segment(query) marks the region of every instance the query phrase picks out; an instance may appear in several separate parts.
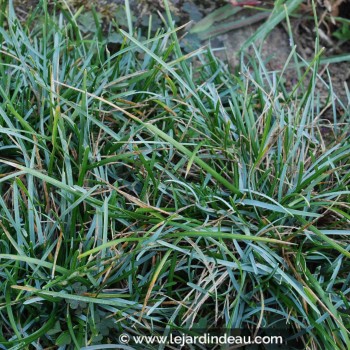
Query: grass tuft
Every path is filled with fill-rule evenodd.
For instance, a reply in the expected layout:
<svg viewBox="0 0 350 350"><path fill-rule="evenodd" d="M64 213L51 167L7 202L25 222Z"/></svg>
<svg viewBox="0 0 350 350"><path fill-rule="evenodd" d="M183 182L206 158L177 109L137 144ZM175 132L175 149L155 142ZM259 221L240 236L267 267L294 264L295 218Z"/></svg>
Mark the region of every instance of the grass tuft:
<svg viewBox="0 0 350 350"><path fill-rule="evenodd" d="M182 54L168 5L166 9L169 27L145 41L133 27L127 5L128 32L119 30L124 39L118 51L110 52L100 28L95 35L83 33L69 12L54 5L50 16L44 0L25 23L20 23L10 2L1 17L0 108L0 289L0 343L7 348L45 348L50 347L95 349L102 345L119 347L118 334L126 329L131 334L167 334L174 329L187 333L191 330L219 328L282 327L299 336L305 349L350 349L349 326L349 253L350 145L348 139L349 113L329 88L330 107L339 117L332 122L323 118L316 84L326 84L317 74L322 50L317 51L305 74L299 70L299 79L292 87L283 74L289 67L287 62L281 73L269 71L256 50L254 56L242 55L240 74L234 75L207 47L187 55ZM290 56L298 70L305 64L293 50ZM333 137L325 137L324 128Z"/></svg>

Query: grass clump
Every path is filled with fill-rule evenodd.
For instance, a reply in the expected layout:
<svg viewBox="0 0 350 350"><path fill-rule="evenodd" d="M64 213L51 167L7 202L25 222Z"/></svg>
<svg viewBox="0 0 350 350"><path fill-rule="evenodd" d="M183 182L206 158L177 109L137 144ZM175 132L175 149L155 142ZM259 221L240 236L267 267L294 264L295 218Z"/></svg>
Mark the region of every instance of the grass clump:
<svg viewBox="0 0 350 350"><path fill-rule="evenodd" d="M102 344L119 347L118 334L124 330L132 334L167 334L174 330L187 332L193 329L268 327L287 327L291 334L298 334L302 349L350 349L349 328L349 165L350 145L346 136L349 112L329 89L329 107L342 112L336 123L325 124L316 91L318 57L309 65L310 81L288 89L282 73L268 71L258 55L241 60L240 75L233 75L208 47L183 56L173 25L144 42L130 26L129 33L121 30L124 40L118 52L110 52L99 30L94 36L83 35L74 17L65 11L48 15L44 0L23 25L18 21L11 5L2 9L0 80L0 180L1 252L0 343L7 348L43 348L50 347L95 349ZM323 128L330 129L332 141L324 139Z"/></svg>

